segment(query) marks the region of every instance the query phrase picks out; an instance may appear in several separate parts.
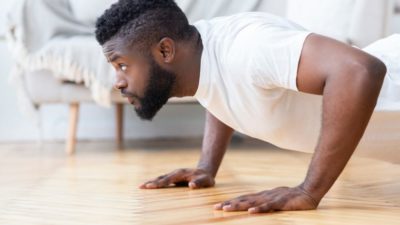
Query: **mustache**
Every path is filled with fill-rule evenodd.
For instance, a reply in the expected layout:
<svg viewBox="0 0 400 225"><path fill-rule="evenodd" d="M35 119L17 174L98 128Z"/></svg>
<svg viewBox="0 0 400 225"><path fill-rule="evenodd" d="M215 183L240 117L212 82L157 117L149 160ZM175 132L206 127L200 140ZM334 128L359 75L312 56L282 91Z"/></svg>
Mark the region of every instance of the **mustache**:
<svg viewBox="0 0 400 225"><path fill-rule="evenodd" d="M129 92L125 89L121 89L121 95L124 97L138 98L138 96L130 92Z"/></svg>

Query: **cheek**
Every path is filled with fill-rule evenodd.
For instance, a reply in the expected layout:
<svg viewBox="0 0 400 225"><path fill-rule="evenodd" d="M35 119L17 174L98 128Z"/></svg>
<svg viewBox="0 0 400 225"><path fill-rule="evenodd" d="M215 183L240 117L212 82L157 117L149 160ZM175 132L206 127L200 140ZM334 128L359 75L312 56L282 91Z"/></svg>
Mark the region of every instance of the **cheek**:
<svg viewBox="0 0 400 225"><path fill-rule="evenodd" d="M143 96L144 92L148 85L148 75L146 74L142 71L139 71L133 75L132 73L128 75L127 76L128 84L128 88L133 91L134 94L141 96Z"/></svg>

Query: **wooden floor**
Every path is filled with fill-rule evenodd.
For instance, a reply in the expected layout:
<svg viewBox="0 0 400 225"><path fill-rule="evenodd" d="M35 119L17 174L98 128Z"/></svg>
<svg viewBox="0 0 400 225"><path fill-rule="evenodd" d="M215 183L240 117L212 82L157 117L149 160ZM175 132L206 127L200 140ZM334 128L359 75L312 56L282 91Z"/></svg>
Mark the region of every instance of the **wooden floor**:
<svg viewBox="0 0 400 225"><path fill-rule="evenodd" d="M8 225L39 224L80 224L84 225L105 224L172 224L177 225L200 224L380 224L400 224L400 164L391 163L369 159L354 158L333 188L321 203L318 210L310 211L287 212L259 215L250 215L246 212L228 213L213 210L213 205L221 201L244 194L263 190L283 185L297 185L304 177L310 157L306 154L274 149L272 146L244 142L235 144L228 151L217 179L217 186L211 189L193 190L186 188L174 188L159 190L141 190L137 188L140 183L161 174L180 167L193 167L197 162L200 145L199 141L191 142L160 141L156 142L129 143L125 150L115 150L113 142L89 143L78 143L77 156L67 157L64 153L64 144L46 144L40 147L35 144L16 144L0 145L0 224Z"/></svg>

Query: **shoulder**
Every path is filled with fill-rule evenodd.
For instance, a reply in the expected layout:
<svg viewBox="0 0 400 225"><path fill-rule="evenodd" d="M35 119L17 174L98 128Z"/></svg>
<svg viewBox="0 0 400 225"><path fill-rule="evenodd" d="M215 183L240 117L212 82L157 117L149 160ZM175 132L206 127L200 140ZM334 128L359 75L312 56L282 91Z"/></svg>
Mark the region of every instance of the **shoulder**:
<svg viewBox="0 0 400 225"><path fill-rule="evenodd" d="M346 80L350 83L350 79L355 79L360 76L365 77L366 73L372 77L377 74L377 78L381 79L381 74L385 74L386 68L384 64L377 58L371 55L366 52L330 38L315 34L309 36L304 44L304 48L302 52L298 70L297 84L300 91L313 94L323 94L323 92L326 82L330 80L341 79Z"/></svg>
<svg viewBox="0 0 400 225"><path fill-rule="evenodd" d="M274 28L289 29L304 30L304 28L297 24L291 21L281 17L267 13L261 12L245 12L228 16L218 17L208 20L200 20L193 24L198 30L207 30L212 33L213 32L237 32L241 31L245 28L250 27L257 28L261 30Z"/></svg>

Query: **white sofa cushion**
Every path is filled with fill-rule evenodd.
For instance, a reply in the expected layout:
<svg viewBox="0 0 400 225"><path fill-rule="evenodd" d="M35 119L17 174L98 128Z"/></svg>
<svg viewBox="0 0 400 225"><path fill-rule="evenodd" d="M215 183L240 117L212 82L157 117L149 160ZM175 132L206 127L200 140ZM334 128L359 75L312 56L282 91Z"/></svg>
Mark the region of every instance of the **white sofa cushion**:
<svg viewBox="0 0 400 225"><path fill-rule="evenodd" d="M347 43L355 45L359 47L364 47L374 41L387 35L387 24L391 19L391 12L395 6L393 1L348 0L301 0L288 0L287 11L287 17L311 31L334 38Z"/></svg>
<svg viewBox="0 0 400 225"><path fill-rule="evenodd" d="M317 33L335 38L342 41L347 41L352 19L352 15L355 5L355 0L336 0L332 1L310 0L304 0L300 1L296 0L288 0L287 17L291 20L303 26L307 29Z"/></svg>

